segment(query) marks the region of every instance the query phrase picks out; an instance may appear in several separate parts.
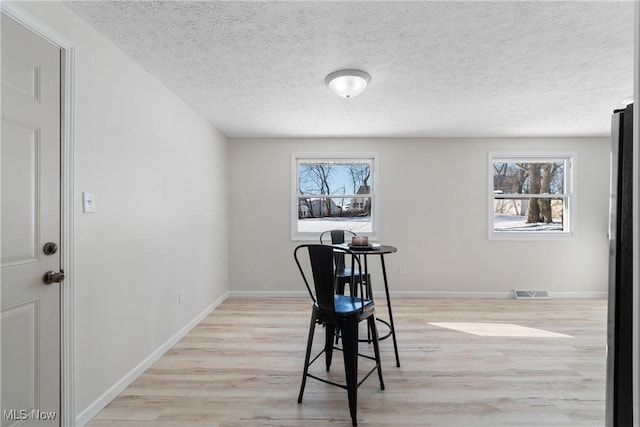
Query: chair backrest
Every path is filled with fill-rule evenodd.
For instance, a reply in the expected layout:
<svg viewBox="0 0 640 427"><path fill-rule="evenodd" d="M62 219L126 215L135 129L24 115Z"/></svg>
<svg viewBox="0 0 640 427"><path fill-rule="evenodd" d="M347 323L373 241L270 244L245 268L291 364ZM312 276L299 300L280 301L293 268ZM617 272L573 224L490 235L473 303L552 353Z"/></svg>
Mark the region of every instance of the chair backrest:
<svg viewBox="0 0 640 427"><path fill-rule="evenodd" d="M345 243L345 236L353 237L357 234L349 230L332 229L334 230L328 230L321 233L320 238L320 244L327 244L330 236L331 244L340 244Z"/></svg>
<svg viewBox="0 0 640 427"><path fill-rule="evenodd" d="M329 236L333 245L345 243L345 236L353 237L357 234L349 230L332 229L334 230L328 230L320 234L320 244L327 244ZM345 268L345 259L344 254L339 253L335 253L335 261L336 267L339 271L343 271Z"/></svg>
<svg viewBox="0 0 640 427"><path fill-rule="evenodd" d="M337 271L334 260L335 254L338 253L344 257L345 254L351 254L352 264L351 286L356 283L360 283L360 295L364 295L362 287L362 277L356 278L353 272L354 270L353 265L358 264L357 271L361 271L359 258L348 249L338 248L334 246L318 244L305 244L297 246L294 252L294 258L309 293L313 301L318 304L319 308L326 311L335 311L334 303L335 283ZM311 270L313 279L313 291L305 273L305 269L303 263L308 264ZM305 248L307 249L308 259L306 262L302 260L302 253Z"/></svg>

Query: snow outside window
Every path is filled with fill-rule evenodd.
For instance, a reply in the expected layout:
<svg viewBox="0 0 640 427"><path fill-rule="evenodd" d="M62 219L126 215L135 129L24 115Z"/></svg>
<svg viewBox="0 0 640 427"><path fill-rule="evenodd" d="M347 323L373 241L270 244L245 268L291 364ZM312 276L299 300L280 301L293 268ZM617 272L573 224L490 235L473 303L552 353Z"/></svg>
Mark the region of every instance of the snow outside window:
<svg viewBox="0 0 640 427"><path fill-rule="evenodd" d="M576 153L489 153L489 240L541 240L573 237L575 220L575 190L574 181Z"/></svg>
<svg viewBox="0 0 640 427"><path fill-rule="evenodd" d="M292 240L316 240L323 231L334 229L349 230L375 239L377 219L377 205L375 195L377 189L376 154L369 153L347 154L318 154L292 153Z"/></svg>

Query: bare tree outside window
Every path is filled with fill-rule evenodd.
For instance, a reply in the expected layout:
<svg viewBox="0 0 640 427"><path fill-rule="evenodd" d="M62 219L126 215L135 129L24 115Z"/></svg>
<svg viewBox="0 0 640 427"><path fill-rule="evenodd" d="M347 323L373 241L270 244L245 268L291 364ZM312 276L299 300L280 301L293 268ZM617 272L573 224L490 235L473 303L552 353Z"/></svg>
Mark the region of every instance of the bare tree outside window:
<svg viewBox="0 0 640 427"><path fill-rule="evenodd" d="M366 233L372 232L372 209L373 189L371 184L372 180L372 159L301 159L296 162L297 182L297 230L303 232L323 231L327 229L347 229L355 232Z"/></svg>
<svg viewBox="0 0 640 427"><path fill-rule="evenodd" d="M318 217L331 216L336 212L332 208L333 202L330 197L320 197L331 195L330 180L334 167L330 164L322 164L316 163L314 164L301 164L299 171L299 187L301 195L308 195L312 197L304 198L304 203L309 209L310 217ZM314 201L318 200L319 208L314 209Z"/></svg>

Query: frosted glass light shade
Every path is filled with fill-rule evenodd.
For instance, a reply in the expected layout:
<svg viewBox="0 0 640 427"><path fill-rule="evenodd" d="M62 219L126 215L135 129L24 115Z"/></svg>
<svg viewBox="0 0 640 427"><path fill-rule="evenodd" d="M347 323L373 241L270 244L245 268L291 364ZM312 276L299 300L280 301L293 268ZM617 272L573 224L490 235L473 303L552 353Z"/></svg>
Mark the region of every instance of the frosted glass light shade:
<svg viewBox="0 0 640 427"><path fill-rule="evenodd" d="M327 76L324 82L338 95L345 98L352 98L363 92L371 80L371 76L366 72L358 70L342 70L331 73Z"/></svg>

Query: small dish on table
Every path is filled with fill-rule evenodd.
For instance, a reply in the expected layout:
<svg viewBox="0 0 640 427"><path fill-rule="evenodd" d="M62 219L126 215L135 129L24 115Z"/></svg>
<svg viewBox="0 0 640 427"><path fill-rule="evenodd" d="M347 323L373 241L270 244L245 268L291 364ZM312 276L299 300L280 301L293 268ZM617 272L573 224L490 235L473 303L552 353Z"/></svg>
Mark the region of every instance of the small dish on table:
<svg viewBox="0 0 640 427"><path fill-rule="evenodd" d="M374 246L372 244L368 242L368 237L366 236L353 236L351 243L347 246L351 249L357 250L370 249Z"/></svg>

